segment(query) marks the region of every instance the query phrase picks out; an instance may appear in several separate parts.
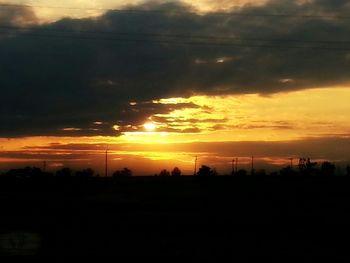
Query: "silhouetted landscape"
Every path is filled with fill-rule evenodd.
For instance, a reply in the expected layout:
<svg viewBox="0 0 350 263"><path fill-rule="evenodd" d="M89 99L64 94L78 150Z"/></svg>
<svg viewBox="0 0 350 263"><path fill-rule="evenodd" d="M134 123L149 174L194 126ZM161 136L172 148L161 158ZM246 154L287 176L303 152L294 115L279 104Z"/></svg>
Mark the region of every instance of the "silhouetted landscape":
<svg viewBox="0 0 350 263"><path fill-rule="evenodd" d="M204 260L222 258L256 257L261 256L270 259L287 260L300 258L310 260L320 256L332 256L334 260L341 259L349 259L347 243L342 242L350 233L347 227L350 217L350 181L349 166L345 176L333 176L334 166L328 162L318 165L302 158L299 167L286 167L278 173L267 174L261 172L249 173L241 169L231 175L219 176L210 167L202 165L195 176L182 176L179 167L170 172L163 170L156 176L132 176L132 171L127 168L114 172L112 177L96 176L91 168L74 172L68 168L57 170L55 174L42 171L38 168L12 169L0 177L1 219L1 232L0 247L2 255L28 255L61 257L71 255L114 256L118 258L151 258Z"/></svg>
<svg viewBox="0 0 350 263"><path fill-rule="evenodd" d="M163 260L217 262L224 258L227 262L255 261L313 262L328 256L330 262L350 261L350 117L350 0L180 0L0 0L0 261L31 258L36 262L66 261L69 256L97 256L100 262L104 256L113 256L117 262Z"/></svg>

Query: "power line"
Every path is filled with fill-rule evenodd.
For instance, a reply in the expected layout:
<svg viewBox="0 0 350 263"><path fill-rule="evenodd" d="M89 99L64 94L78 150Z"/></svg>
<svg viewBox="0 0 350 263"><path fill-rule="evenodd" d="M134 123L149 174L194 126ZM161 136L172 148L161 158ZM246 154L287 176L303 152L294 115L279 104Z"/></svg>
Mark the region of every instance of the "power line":
<svg viewBox="0 0 350 263"><path fill-rule="evenodd" d="M269 38L265 39L261 38L247 38L226 36L226 37L220 36L216 36L208 35L209 36L200 35L172 34L156 33L149 32L145 33L139 32L135 33L115 31L107 31L85 30L77 30L77 31L65 29L49 28L38 27L30 28L26 28L15 26L0 26L0 29L11 30L22 32L29 32L34 29L37 29L44 32L67 33L78 34L85 33L83 34L109 35L116 36L114 35L129 36L156 37L159 38L177 38L186 39L205 40L230 41L228 40L238 41L261 42L285 42L302 43L325 44L350 44L350 40L307 40L287 39Z"/></svg>
<svg viewBox="0 0 350 263"><path fill-rule="evenodd" d="M197 41L190 41L162 39L133 38L113 37L115 38L109 37L83 36L79 35L68 35L48 34L36 33L29 32L31 33L22 34L21 36L29 37L50 38L61 38L73 40L75 39L82 40L110 41L119 42L128 42L149 43L162 44L182 46L191 46L214 47L223 47L246 48L253 48L282 49L299 49L331 51L350 51L350 47L337 47L315 46L306 45L300 46L284 45L254 44L244 44L231 42ZM0 31L0 35L8 35L9 33Z"/></svg>
<svg viewBox="0 0 350 263"><path fill-rule="evenodd" d="M198 174L197 173L197 162L198 156L195 156L194 169L194 175Z"/></svg>
<svg viewBox="0 0 350 263"><path fill-rule="evenodd" d="M27 8L34 8L57 9L71 10L94 11L103 11L123 13L143 14L148 13L170 14L173 15L186 15L190 14L195 15L202 16L202 14L191 11L173 11L158 9L122 9L100 8L89 8L75 7L53 6L36 5L14 4L8 4L2 3L0 6L4 7ZM253 13L231 12L210 12L203 15L204 16L223 16L254 17L264 17L289 18L312 19L318 18L329 19L350 19L350 14L349 16L335 15L303 15L283 13L259 13L261 14ZM236 6L236 8L243 8L240 6ZM235 8L234 6L231 8Z"/></svg>
<svg viewBox="0 0 350 263"><path fill-rule="evenodd" d="M105 152L105 177L109 176L108 175L108 145Z"/></svg>

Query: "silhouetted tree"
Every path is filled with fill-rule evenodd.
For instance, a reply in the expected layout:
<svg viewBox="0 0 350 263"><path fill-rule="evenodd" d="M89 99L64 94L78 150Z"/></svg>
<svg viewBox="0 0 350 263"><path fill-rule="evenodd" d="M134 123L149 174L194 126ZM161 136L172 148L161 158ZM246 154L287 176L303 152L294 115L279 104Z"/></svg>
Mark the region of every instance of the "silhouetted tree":
<svg viewBox="0 0 350 263"><path fill-rule="evenodd" d="M282 176L286 176L297 175L297 172L292 169L291 166L287 166L285 167L280 170L280 175Z"/></svg>
<svg viewBox="0 0 350 263"><path fill-rule="evenodd" d="M263 169L256 171L255 174L257 176L266 176L267 175L265 170Z"/></svg>
<svg viewBox="0 0 350 263"><path fill-rule="evenodd" d="M278 172L274 171L270 173L270 176L274 177L279 175Z"/></svg>
<svg viewBox="0 0 350 263"><path fill-rule="evenodd" d="M165 169L164 169L160 172L159 176L170 176L170 172Z"/></svg>
<svg viewBox="0 0 350 263"><path fill-rule="evenodd" d="M311 162L310 158L307 158L306 167L308 171L312 171L313 170L316 165L317 167L317 162Z"/></svg>
<svg viewBox="0 0 350 263"><path fill-rule="evenodd" d="M70 178L72 175L72 170L69 168L63 168L61 169L56 171L56 177L59 178Z"/></svg>
<svg viewBox="0 0 350 263"><path fill-rule="evenodd" d="M331 163L326 161L327 162L323 162L321 166L321 171L322 175L330 176L334 175L335 169L335 165Z"/></svg>
<svg viewBox="0 0 350 263"><path fill-rule="evenodd" d="M35 167L24 167L26 168L18 169L14 169L10 170L5 174L12 177L21 178L37 178L45 176L48 173L41 172L43 171L39 168Z"/></svg>
<svg viewBox="0 0 350 263"><path fill-rule="evenodd" d="M176 167L172 170L171 175L174 176L181 176L181 170L177 167Z"/></svg>
<svg viewBox="0 0 350 263"><path fill-rule="evenodd" d="M306 159L304 158L300 158L299 161L298 167L301 174L305 172L303 171L306 171Z"/></svg>
<svg viewBox="0 0 350 263"><path fill-rule="evenodd" d="M132 172L131 170L127 168L123 168L123 170L118 170L113 173L112 177L128 177L132 176Z"/></svg>
<svg viewBox="0 0 350 263"><path fill-rule="evenodd" d="M298 166L299 168L300 174L305 175L310 175L315 173L315 167L317 166L317 162L311 162L310 158L304 159L306 158L301 158L300 157Z"/></svg>
<svg viewBox="0 0 350 263"><path fill-rule="evenodd" d="M206 177L213 176L217 175L215 168L214 170L209 167L210 166L202 165L199 169L198 173L197 171L197 176L202 177Z"/></svg>
<svg viewBox="0 0 350 263"><path fill-rule="evenodd" d="M347 164L346 171L346 175L349 176L350 176L350 166L348 165Z"/></svg>
<svg viewBox="0 0 350 263"><path fill-rule="evenodd" d="M88 169L85 169L81 171L76 171L75 175L77 176L75 177L82 178L89 178L93 177L94 173L94 171L90 168L86 168Z"/></svg>
<svg viewBox="0 0 350 263"><path fill-rule="evenodd" d="M238 170L235 174L235 176L246 176L247 175L247 171L243 169Z"/></svg>

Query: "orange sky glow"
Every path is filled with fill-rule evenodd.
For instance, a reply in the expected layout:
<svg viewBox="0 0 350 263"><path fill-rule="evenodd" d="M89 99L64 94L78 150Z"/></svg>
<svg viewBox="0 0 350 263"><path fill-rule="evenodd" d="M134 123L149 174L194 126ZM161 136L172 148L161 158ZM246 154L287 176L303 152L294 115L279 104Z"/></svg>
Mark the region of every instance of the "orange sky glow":
<svg viewBox="0 0 350 263"><path fill-rule="evenodd" d="M232 158L239 157L243 169L249 166L250 156L254 154L263 169L269 164L278 165L285 165L289 164L288 153L284 155L278 152L260 149L256 150L246 144L257 142L271 143L273 144L299 142L307 138L317 139L330 137L347 138L350 130L350 124L348 118L350 111L348 100L350 96L350 89L345 87L332 88L314 89L274 94L267 96L261 96L257 94L222 96L196 96L188 98L171 98L163 99L153 102L162 104L192 102L201 107L175 110L167 114L156 114L145 120L145 125L136 131L123 133L119 136L111 137L96 136L88 137L32 137L5 139L0 139L3 155L0 159L0 167L7 168L11 163L41 166L43 161L47 161L49 168L53 170L64 166L83 167L90 166L99 171L103 171L104 157L104 151L107 146L110 150L110 170L119 169L125 166L131 167L139 174L153 174L163 167L169 169L175 166L181 167L185 173L192 174L194 156L199 156L199 163L215 166L221 173L229 172ZM290 156L297 158L300 153L320 159L325 158L333 158L342 162L341 156L332 156L333 149L328 149L317 156L312 149L291 152ZM223 147L217 145L221 143L232 142L235 148ZM206 146L199 146L202 142ZM71 128L67 132L75 130Z"/></svg>
<svg viewBox="0 0 350 263"><path fill-rule="evenodd" d="M45 2L32 0L15 1L18 3L34 6L35 13L42 22L54 21L66 17L78 18L87 17L92 17L100 15L107 11L104 9L117 9L144 3L150 2L152 1L136 0L70 0L63 0L59 1L47 0ZM185 0L181 2L193 7L194 11L200 12L225 11L231 9L236 9L246 5L251 5L258 6L263 4L268 0L236 0L238 1L226 0L215 1L209 0L199 0L195 1ZM10 1L2 1L7 3ZM55 7L57 8L50 8Z"/></svg>
<svg viewBox="0 0 350 263"><path fill-rule="evenodd" d="M0 41L10 51L9 60L0 65L7 77L1 90L8 98L7 113L2 114L5 132L0 141L0 171L28 165L42 167L44 162L50 171L68 166L74 168L90 167L103 174L105 150L109 148L109 173L129 166L136 175L154 174L165 168L169 170L177 166L186 174L193 174L194 157L198 156L198 165L205 164L216 168L220 174L230 173L232 158L239 158L240 168L249 169L251 155L255 157L258 168L263 169L282 167L290 164L290 158L309 157L315 160L329 160L341 165L348 164L350 153L350 86L347 76L350 54L342 42L317 39L320 32L315 33L315 40L308 34L314 30L309 21L314 13L316 22L330 22L329 17L318 9L308 17L309 13L300 14L297 22L293 16L269 16L264 8L258 12L254 23L248 19L235 16L226 19L224 15L212 25L211 14L204 21L200 31L200 20L210 12L241 11L246 8L253 17L254 8L265 7L279 12L278 1L258 0L200 0L196 1L88 0L36 1L32 0L0 1L11 5L0 11L0 22L5 24ZM140 17L131 16L130 20L119 20L118 14L103 14L112 9L127 9L126 13L140 5L145 14L149 8L166 8L169 3L175 11L183 8L184 14L194 14L189 31L185 30L188 17L180 24L181 16L174 18L170 11L166 16L168 25L163 28L162 19L144 27L127 27ZM314 8L316 1L296 0L286 2L286 8L292 7L298 11L300 7ZM48 72L40 74L44 68L19 63L32 49L31 62L39 64L46 60ZM276 27L272 19L280 19L285 27L292 27L289 33ZM43 106L25 100L31 96L43 102ZM117 42L131 31L134 39ZM83 31L85 25L96 25L95 31ZM65 104L71 93L77 105ZM187 44L176 50L183 37L188 39ZM304 40L290 40L297 35L308 35ZM232 32L229 19L234 24L243 22ZM153 33L151 25L163 29ZM345 25L339 32L348 33ZM13 15L9 26L5 20ZM184 64L184 71L175 72ZM33 31L21 28L33 26ZM122 43L120 51L115 43ZM331 63L339 63L340 70ZM157 57L161 46L163 54ZM328 65L326 59L335 60ZM86 59L88 52L94 55ZM55 114L56 119L45 111ZM16 109L17 100L21 107ZM114 22L118 30L113 30ZM13 53L18 60L11 58ZM57 55L53 51L63 52ZM205 74L213 78L204 78Z"/></svg>

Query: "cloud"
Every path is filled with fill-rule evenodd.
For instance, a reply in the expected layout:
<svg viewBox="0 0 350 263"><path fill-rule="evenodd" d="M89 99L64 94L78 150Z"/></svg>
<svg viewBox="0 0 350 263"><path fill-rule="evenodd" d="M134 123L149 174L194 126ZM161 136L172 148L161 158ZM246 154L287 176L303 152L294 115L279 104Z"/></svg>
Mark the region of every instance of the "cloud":
<svg viewBox="0 0 350 263"><path fill-rule="evenodd" d="M31 8L25 7L19 7L1 6L0 9L0 24L2 27L7 26L19 26L23 27L28 26L32 26L38 23L38 20L34 12Z"/></svg>
<svg viewBox="0 0 350 263"><path fill-rule="evenodd" d="M261 6L248 5L225 15L212 13L208 14L197 14L187 5L173 2L141 4L135 7L141 10L163 10L163 12L108 12L100 17L79 19L63 19L53 23L35 26L35 17L29 9L9 9L0 12L0 24L13 26L32 25L30 30L12 30L10 36L0 38L0 85L2 101L0 107L0 137L38 135L117 135L122 131L116 131L113 126L141 125L151 115L170 112L174 105L138 104L137 108L129 103L148 101L171 97L186 97L196 94L214 95L256 93L265 94L307 88L337 85L349 82L350 63L348 53L340 50L347 48L347 40L350 33L350 20L337 17L350 13L350 7L347 1L321 0L308 1L272 0ZM293 13L295 17L265 16L261 14L276 14ZM191 107L191 105L181 105L176 107ZM308 19L299 16L308 15Z"/></svg>
<svg viewBox="0 0 350 263"><path fill-rule="evenodd" d="M258 158L284 159L287 164L290 157L292 157L296 160L300 157L309 157L313 159L322 159L329 160L333 162L347 163L350 150L350 137L339 138L330 136L321 138L306 138L301 140L293 141L257 142L201 142L166 144L109 144L110 155L121 156L125 155L156 156L163 153L170 158L172 154L195 156L196 155L209 158L218 158L222 160L226 158L231 161L232 157L249 158L253 155ZM44 146L37 146L25 147L20 151L14 151L2 152L1 158L43 159L60 161L65 160L84 160L90 158L95 155L103 156L106 146L105 144L93 144L64 143L60 144L52 144Z"/></svg>

